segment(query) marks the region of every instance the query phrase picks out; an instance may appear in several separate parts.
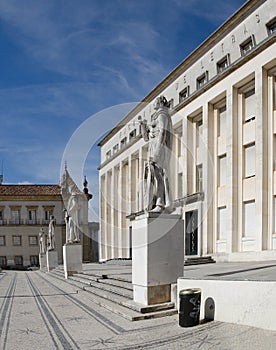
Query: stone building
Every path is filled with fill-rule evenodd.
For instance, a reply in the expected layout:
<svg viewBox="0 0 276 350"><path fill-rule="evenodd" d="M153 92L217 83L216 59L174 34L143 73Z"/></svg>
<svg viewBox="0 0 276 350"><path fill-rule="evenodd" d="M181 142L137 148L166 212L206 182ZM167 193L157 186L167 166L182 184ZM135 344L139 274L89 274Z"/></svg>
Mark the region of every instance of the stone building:
<svg viewBox="0 0 276 350"><path fill-rule="evenodd" d="M175 207L182 210L184 222L185 257L213 255L222 260L267 259L276 257L276 45L276 0L249 0L167 76L110 132L100 141L101 153L101 163L99 168L100 186L100 260L131 257L131 223L127 216L133 213L143 210L143 182L147 145L142 138L138 120L139 115L150 123L153 112L153 101L162 94L170 103L170 110L174 131L173 157L171 164L170 185Z"/></svg>
<svg viewBox="0 0 276 350"><path fill-rule="evenodd" d="M65 227L63 213L63 203L59 185L8 185L2 184L0 187L0 266L5 267L20 267L32 265L38 266L39 262L38 258L39 252L39 231L42 227L47 234L51 214L54 215L56 221L55 236L59 262L62 263L62 246Z"/></svg>
<svg viewBox="0 0 276 350"><path fill-rule="evenodd" d="M59 263L62 263L62 247L66 239L66 230L64 216L64 204L66 200L67 188L78 195L80 206L80 220L79 224L81 241L83 248L83 261L90 261L93 257L91 252L89 231L88 230L88 201L93 197L88 192L86 179L85 178L83 191L80 190L71 177L66 167L59 185L12 185L0 184L0 267L14 267L18 268L31 265L38 266L39 262L39 232L42 227L45 233L48 234L48 227L51 215L53 215L56 221L55 232L56 250L57 248Z"/></svg>

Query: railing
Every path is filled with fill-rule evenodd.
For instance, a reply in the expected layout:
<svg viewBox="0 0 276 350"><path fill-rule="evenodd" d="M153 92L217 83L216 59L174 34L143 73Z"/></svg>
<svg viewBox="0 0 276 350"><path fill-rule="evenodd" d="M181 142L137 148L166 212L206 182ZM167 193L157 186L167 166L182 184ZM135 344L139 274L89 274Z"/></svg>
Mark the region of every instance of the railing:
<svg viewBox="0 0 276 350"><path fill-rule="evenodd" d="M26 219L2 219L4 220L0 220L0 226L17 225L27 225L48 226L50 221L51 220L39 219L34 220ZM66 223L60 222L56 222L56 225L61 225Z"/></svg>

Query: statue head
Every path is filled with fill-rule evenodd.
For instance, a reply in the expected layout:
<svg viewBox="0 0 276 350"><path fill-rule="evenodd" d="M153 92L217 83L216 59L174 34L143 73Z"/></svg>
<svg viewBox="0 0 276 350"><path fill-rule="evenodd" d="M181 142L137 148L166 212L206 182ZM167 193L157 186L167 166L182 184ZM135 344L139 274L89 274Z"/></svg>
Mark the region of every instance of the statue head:
<svg viewBox="0 0 276 350"><path fill-rule="evenodd" d="M169 104L166 98L164 98L166 97L162 95L158 97L157 97L154 104L154 109L157 110L161 107L169 107Z"/></svg>

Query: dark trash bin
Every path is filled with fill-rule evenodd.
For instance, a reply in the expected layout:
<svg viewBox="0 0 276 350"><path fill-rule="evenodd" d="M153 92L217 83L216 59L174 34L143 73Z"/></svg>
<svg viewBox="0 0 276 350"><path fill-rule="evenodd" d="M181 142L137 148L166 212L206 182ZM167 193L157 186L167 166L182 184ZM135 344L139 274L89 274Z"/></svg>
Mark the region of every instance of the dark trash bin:
<svg viewBox="0 0 276 350"><path fill-rule="evenodd" d="M179 293L179 300L180 304L179 309L179 325L182 327L190 327L195 326L199 324L200 311L201 297L201 289L197 288L192 288L194 289L189 289L181 290Z"/></svg>

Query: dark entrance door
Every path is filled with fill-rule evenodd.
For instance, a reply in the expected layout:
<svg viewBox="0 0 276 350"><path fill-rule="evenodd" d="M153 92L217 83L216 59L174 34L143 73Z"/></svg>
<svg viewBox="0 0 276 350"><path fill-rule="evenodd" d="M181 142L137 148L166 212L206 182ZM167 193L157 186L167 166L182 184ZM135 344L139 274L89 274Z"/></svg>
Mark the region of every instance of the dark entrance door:
<svg viewBox="0 0 276 350"><path fill-rule="evenodd" d="M197 210L193 210L185 213L185 255L197 255L198 253L198 212Z"/></svg>

